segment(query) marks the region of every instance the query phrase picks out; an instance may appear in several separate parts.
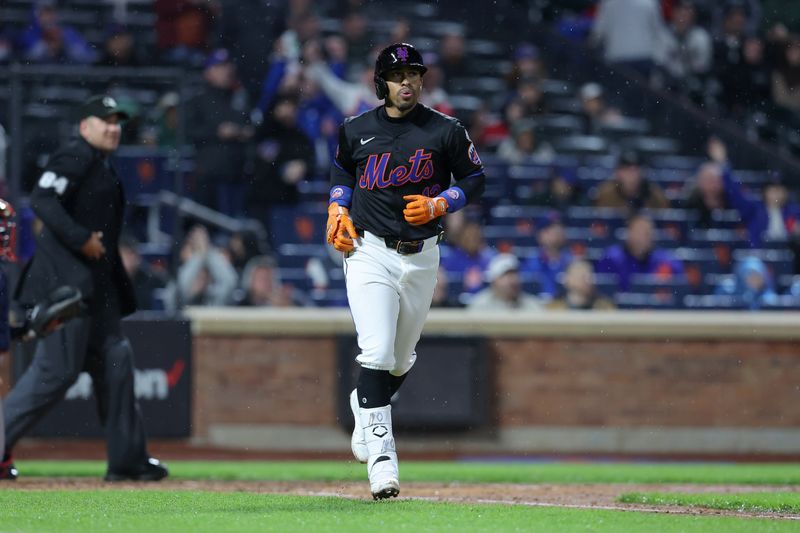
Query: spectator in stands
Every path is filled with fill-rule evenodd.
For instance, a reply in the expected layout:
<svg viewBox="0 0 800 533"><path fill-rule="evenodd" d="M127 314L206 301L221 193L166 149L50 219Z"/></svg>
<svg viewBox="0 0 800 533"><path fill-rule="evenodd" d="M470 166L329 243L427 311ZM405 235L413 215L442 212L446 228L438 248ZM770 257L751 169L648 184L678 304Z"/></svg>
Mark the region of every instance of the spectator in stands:
<svg viewBox="0 0 800 533"><path fill-rule="evenodd" d="M519 262L516 256L504 253L496 256L492 259L486 271L486 281L490 284L487 288L474 295L469 301L467 308L472 311L525 310L542 310L543 306L540 299L523 291L519 271Z"/></svg>
<svg viewBox="0 0 800 533"><path fill-rule="evenodd" d="M466 51L467 43L464 35L460 33L455 33L451 32L443 36L440 42L439 54L441 67L444 73L444 86L448 93L454 94L467 91L470 88L458 85L462 80L472 74L470 66L471 63L466 56Z"/></svg>
<svg viewBox="0 0 800 533"><path fill-rule="evenodd" d="M572 254L568 248L564 226L561 214L557 211L553 211L539 218L536 224L538 248L524 261L520 270L524 273L530 273L540 286L540 293L552 298L557 295L559 288L559 278L573 260Z"/></svg>
<svg viewBox="0 0 800 533"><path fill-rule="evenodd" d="M539 49L531 43L523 42L518 45L514 50L512 67L506 78L510 89L515 90L519 81L523 79L542 79L547 78L547 73L544 65L541 59Z"/></svg>
<svg viewBox="0 0 800 533"><path fill-rule="evenodd" d="M463 291L469 293L475 293L483 287L484 275L490 261L495 253L484 241L481 225L473 221L466 221L461 229L454 236L453 246L445 245L442 255L441 264L452 279L461 279Z"/></svg>
<svg viewBox="0 0 800 533"><path fill-rule="evenodd" d="M130 29L123 25L118 23L112 23L106 30L105 39L103 46L103 53L97 65L104 66L139 67L144 63L139 57L134 36Z"/></svg>
<svg viewBox="0 0 800 533"><path fill-rule="evenodd" d="M749 256L737 263L734 269L734 277L723 280L717 288L716 293L720 295L734 296L739 303L750 310L756 310L766 305L777 305L779 298L773 287L773 283L768 269L762 260L754 256Z"/></svg>
<svg viewBox="0 0 800 533"><path fill-rule="evenodd" d="M507 138L509 133L509 127L501 115L492 111L488 104L482 102L480 106L472 115L470 121L470 134L477 148L481 150L495 151L501 142Z"/></svg>
<svg viewBox="0 0 800 533"><path fill-rule="evenodd" d="M605 60L609 64L623 66L634 69L648 78L656 60L664 55L661 50L667 32L657 0L601 0L590 38L591 42L602 46Z"/></svg>
<svg viewBox="0 0 800 533"><path fill-rule="evenodd" d="M440 308L454 308L463 307L457 299L451 296L449 276L444 268L440 266L437 273L437 281L432 298L431 307Z"/></svg>
<svg viewBox="0 0 800 533"><path fill-rule="evenodd" d="M702 164L698 170L693 184L687 195L684 207L697 216L696 228L709 229L715 227L715 213L722 211L729 208L722 177L723 169L720 164L712 161Z"/></svg>
<svg viewBox="0 0 800 533"><path fill-rule="evenodd" d="M516 92L513 100L519 103L522 107L522 116L532 118L547 113L547 107L543 92L541 89L539 80L534 78L524 78L518 80Z"/></svg>
<svg viewBox="0 0 800 533"><path fill-rule="evenodd" d="M346 42L347 58L347 64L356 67L359 71L366 66L372 66L367 64L369 54L372 47L372 42L373 36L368 30L366 17L358 10L351 10L341 19L341 33Z"/></svg>
<svg viewBox="0 0 800 533"><path fill-rule="evenodd" d="M529 201L531 205L551 207L563 213L570 207L584 205L586 200L575 170L567 167L552 167L549 179L544 182L535 182Z"/></svg>
<svg viewBox="0 0 800 533"><path fill-rule="evenodd" d="M512 125L511 136L499 144L497 151L497 156L509 164L522 164L526 163L541 164L548 164L552 162L556 154L552 147L547 143L538 141L535 129L535 121L528 119L518 121Z"/></svg>
<svg viewBox="0 0 800 533"><path fill-rule="evenodd" d="M795 113L800 112L800 37L793 37L786 47L782 63L772 74L772 97L776 105L780 106L791 112Z"/></svg>
<svg viewBox="0 0 800 533"><path fill-rule="evenodd" d="M561 280L561 288L559 297L549 302L546 307L550 310L609 310L617 308L611 300L597 293L594 278L594 270L590 262L582 259L575 259L568 266Z"/></svg>
<svg viewBox="0 0 800 533"><path fill-rule="evenodd" d="M800 204L791 201L787 187L783 184L777 174L772 174L770 182L765 185L762 199L754 199L745 194L740 183L736 182L728 164L727 149L719 139L713 138L709 142L709 153L713 161L724 166L722 177L726 197L730 206L738 211L743 223L747 226L750 245L757 248L767 241L788 242L791 246L800 248Z"/></svg>
<svg viewBox="0 0 800 533"><path fill-rule="evenodd" d="M655 275L666 280L684 275L684 270L682 265L669 251L655 248L654 239L654 224L650 218L642 214L638 214L631 217L628 221L624 243L613 245L607 248L596 269L597 273L608 273L617 275L619 290L624 291L629 289L632 276L636 274L646 274Z"/></svg>
<svg viewBox="0 0 800 533"><path fill-rule="evenodd" d="M273 257L263 255L252 258L247 264L243 272L240 287L240 294L236 302L242 306L265 307L289 307L302 305L302 301L297 297L295 289L283 283L280 276L280 272L277 263Z"/></svg>
<svg viewBox="0 0 800 533"><path fill-rule="evenodd" d="M727 110L740 114L744 109L739 100L742 95L742 84L747 68L744 61L744 44L747 37L745 31L747 19L743 8L735 4L731 4L726 9L724 18L722 34L718 37L714 45L714 66L715 76L721 87L720 100Z"/></svg>
<svg viewBox="0 0 800 533"><path fill-rule="evenodd" d="M184 64L197 67L202 66L208 53L210 36L214 20L221 12L220 3L214 0L155 0L154 7L156 15L156 27L157 47L162 61L173 64Z"/></svg>
<svg viewBox="0 0 800 533"><path fill-rule="evenodd" d="M757 35L746 38L743 49L743 61L744 65L741 98L743 103L750 112L767 108L772 96L772 70L765 57L765 42Z"/></svg>
<svg viewBox="0 0 800 533"><path fill-rule="evenodd" d="M303 60L306 65L305 74L310 80L317 84L334 105L343 115L348 116L356 115L378 106L381 102L376 98L373 78L374 74L374 66L363 66L358 77L358 83L353 83L343 80L330 65L325 63L322 46L317 41L312 41L303 46Z"/></svg>
<svg viewBox="0 0 800 533"><path fill-rule="evenodd" d="M179 309L186 305L199 305L214 306L227 305L231 303L238 280L236 272L223 253L212 245L208 231L203 225L197 225L190 229L180 254L182 263L178 270L177 279L172 305L173 309Z"/></svg>
<svg viewBox="0 0 800 533"><path fill-rule="evenodd" d="M39 63L92 64L97 58L97 54L84 37L76 29L60 23L58 8L55 0L39 0L34 4L30 24L19 36L17 45L26 60Z"/></svg>
<svg viewBox="0 0 800 533"><path fill-rule="evenodd" d="M454 110L449 101L449 96L443 87L444 81L444 74L439 64L438 56L434 53L423 54L424 63L428 70L425 74L424 79L424 91L421 97L421 102L431 108L442 113L453 116Z"/></svg>
<svg viewBox="0 0 800 533"><path fill-rule="evenodd" d="M742 32L747 35L753 35L761 29L761 22L763 9L761 5L763 0L705 0L706 4L711 8L711 21L715 35L724 34L729 23L729 17L733 12L736 19L736 26L741 25Z"/></svg>
<svg viewBox="0 0 800 533"><path fill-rule="evenodd" d="M143 260L139 252L139 243L132 235L123 235L120 239L119 246L120 256L124 267L133 284L138 310L147 310L163 309L165 303L159 299L158 291L164 289L167 285L169 280L162 272L155 269L149 264Z"/></svg>
<svg viewBox="0 0 800 533"><path fill-rule="evenodd" d="M229 239L225 251L228 260L240 276L248 262L254 257L265 254L257 236L254 232L247 230L233 232Z"/></svg>
<svg viewBox="0 0 800 533"><path fill-rule="evenodd" d="M153 124L151 124L144 137L143 143L149 145L155 145L159 147L178 147L178 141L177 137L178 131L178 106L180 102L180 98L178 93L174 91L168 91L161 96L154 110L152 117Z"/></svg>
<svg viewBox="0 0 800 533"><path fill-rule="evenodd" d="M613 177L599 186L596 192L595 201L595 206L611 208L624 209L632 213L644 208L658 209L671 207L669 202L660 186L644 178L641 164L638 152L627 150L622 153L617 162Z"/></svg>
<svg viewBox="0 0 800 533"><path fill-rule="evenodd" d="M608 106L605 100L602 86L595 82L590 82L583 85L580 90L581 110L581 116L584 122L584 133L589 134L595 134L599 133L603 126L612 125L619 122L622 116L619 110L613 107Z"/></svg>
<svg viewBox="0 0 800 533"><path fill-rule="evenodd" d="M235 68L226 49L218 49L209 55L205 65L204 74L205 84L201 93L189 102L187 111L188 131L197 151L196 160L197 198L199 202L233 216L240 216L244 209L245 180L244 171L247 146L255 133L250 121L247 94L237 81Z"/></svg>
<svg viewBox="0 0 800 533"><path fill-rule="evenodd" d="M713 55L713 43L709 32L704 28L696 24L696 9L693 0L681 0L673 6L671 22L667 34L667 40L664 48L663 66L672 77L680 84L699 84L701 79L711 71Z"/></svg>
<svg viewBox="0 0 800 533"><path fill-rule="evenodd" d="M296 204L299 200L298 183L311 177L315 167L314 148L310 141L297 125L297 101L291 96L280 96L276 101L272 110L259 127L256 133L256 157L254 174L248 188L247 199L248 214L264 222L267 218L266 210L273 204Z"/></svg>

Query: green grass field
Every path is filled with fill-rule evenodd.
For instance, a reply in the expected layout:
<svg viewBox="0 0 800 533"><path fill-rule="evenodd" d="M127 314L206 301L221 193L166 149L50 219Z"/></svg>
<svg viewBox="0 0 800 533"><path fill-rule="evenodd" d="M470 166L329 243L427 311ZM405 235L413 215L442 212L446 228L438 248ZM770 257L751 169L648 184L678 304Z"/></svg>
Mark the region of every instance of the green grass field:
<svg viewBox="0 0 800 533"><path fill-rule="evenodd" d="M400 463L403 481L425 482L522 483L676 483L800 485L800 464L611 463L441 462L425 462L405 461ZM352 462L314 461L249 462L245 461L177 461L168 463L172 478L182 479L257 480L277 480L362 481L365 475L365 466ZM105 463L96 461L21 461L16 464L24 476L103 476Z"/></svg>
<svg viewBox="0 0 800 533"><path fill-rule="evenodd" d="M498 504L472 504L403 499L379 502L351 498L262 494L244 491L217 492L179 489L163 490L156 484L147 485L148 489L86 486L83 490L43 490L41 477L101 477L104 471L104 463L80 461L20 461L17 466L29 482L0 483L0 532L76 532L107 531L176 532L180 533L272 531L305 532L447 531L612 532L778 532L799 530L796 521L729 516L687 515ZM401 464L402 482L558 484L591 483L654 483L800 485L800 465L573 463L457 463L408 461ZM220 462L174 461L169 463L174 480L275 481L365 482L363 465L345 462ZM793 492L715 495L629 494L630 502L652 505L697 505L734 510L800 512L800 494Z"/></svg>
<svg viewBox="0 0 800 533"><path fill-rule="evenodd" d="M792 492L754 492L741 494L673 494L651 493L628 493L621 496L620 501L624 503L636 503L652 505L663 505L672 506L677 505L736 511L763 513L775 512L780 513L800 514L800 493Z"/></svg>

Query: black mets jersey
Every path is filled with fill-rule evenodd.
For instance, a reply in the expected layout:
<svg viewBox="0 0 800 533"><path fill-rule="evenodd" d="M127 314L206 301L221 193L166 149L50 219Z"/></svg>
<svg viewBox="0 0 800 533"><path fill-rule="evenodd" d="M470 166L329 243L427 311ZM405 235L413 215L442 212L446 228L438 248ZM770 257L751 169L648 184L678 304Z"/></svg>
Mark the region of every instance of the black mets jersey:
<svg viewBox="0 0 800 533"><path fill-rule="evenodd" d="M383 106L345 120L339 130L339 144L331 171L331 201L336 201L350 208L350 215L357 229L362 229L382 237L395 237L404 240L424 239L435 235L441 230L438 218L425 225L413 226L405 221L403 214L407 201L403 199L404 195L418 194L430 197L444 196L450 206L448 212L454 211L479 198L483 192L485 179L482 163L465 129L457 120L418 103L409 114L399 119L388 117Z"/></svg>

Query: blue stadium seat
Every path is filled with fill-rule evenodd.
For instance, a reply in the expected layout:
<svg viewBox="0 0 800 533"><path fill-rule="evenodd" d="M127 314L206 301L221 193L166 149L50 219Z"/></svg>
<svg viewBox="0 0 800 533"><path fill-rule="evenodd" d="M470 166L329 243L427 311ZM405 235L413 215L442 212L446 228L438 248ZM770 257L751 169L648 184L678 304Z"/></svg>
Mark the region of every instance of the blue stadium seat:
<svg viewBox="0 0 800 533"><path fill-rule="evenodd" d="M690 288L687 279L683 277L673 277L666 279L658 275L636 274L631 277L629 290L634 293L649 294L655 295L662 299L667 299L668 296L673 297L680 302L685 295L689 294Z"/></svg>
<svg viewBox="0 0 800 533"><path fill-rule="evenodd" d="M275 206L271 208L269 215L269 230L276 248L285 243L304 244L324 243L325 227L327 218L326 203L314 203L300 204L296 206Z"/></svg>
<svg viewBox="0 0 800 533"><path fill-rule="evenodd" d="M688 295L684 297L684 308L689 309L714 310L742 310L745 308L739 300L731 296L723 295Z"/></svg>
<svg viewBox="0 0 800 533"><path fill-rule="evenodd" d="M678 309L683 307L683 301L676 295L664 292L654 293L619 292L614 295L614 301L618 308L623 309Z"/></svg>

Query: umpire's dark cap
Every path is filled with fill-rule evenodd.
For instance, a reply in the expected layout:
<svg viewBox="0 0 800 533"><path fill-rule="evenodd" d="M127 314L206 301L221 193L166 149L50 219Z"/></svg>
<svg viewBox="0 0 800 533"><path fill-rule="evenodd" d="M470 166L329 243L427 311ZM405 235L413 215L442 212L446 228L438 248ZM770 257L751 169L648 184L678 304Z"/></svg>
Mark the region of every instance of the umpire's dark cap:
<svg viewBox="0 0 800 533"><path fill-rule="evenodd" d="M116 115L122 120L127 120L129 117L128 113L120 109L116 100L108 95L96 95L89 98L83 105L80 112L80 120L93 116L103 119Z"/></svg>

